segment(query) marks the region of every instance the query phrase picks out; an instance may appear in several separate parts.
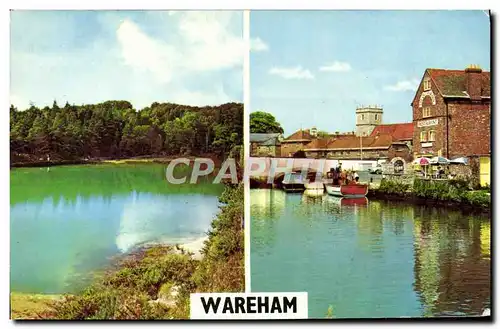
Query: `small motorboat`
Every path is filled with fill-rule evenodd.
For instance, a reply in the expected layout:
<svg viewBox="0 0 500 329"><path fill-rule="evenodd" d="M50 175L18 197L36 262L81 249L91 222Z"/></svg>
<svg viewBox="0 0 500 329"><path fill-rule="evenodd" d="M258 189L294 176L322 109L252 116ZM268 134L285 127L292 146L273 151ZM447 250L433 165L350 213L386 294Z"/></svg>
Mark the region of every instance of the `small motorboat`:
<svg viewBox="0 0 500 329"><path fill-rule="evenodd" d="M304 180L301 172L300 171L296 171L286 175L282 183L283 188L285 192L300 192L304 190L305 189L304 184Z"/></svg>
<svg viewBox="0 0 500 329"><path fill-rule="evenodd" d="M368 185L364 184L360 184L338 185L326 184L325 186L328 194L334 196L348 198L363 198L367 195L368 191Z"/></svg>
<svg viewBox="0 0 500 329"><path fill-rule="evenodd" d="M321 174L311 173L307 175L307 179L304 183L305 190L310 192L311 196L313 194L322 195L324 191L324 187L323 178Z"/></svg>
<svg viewBox="0 0 500 329"><path fill-rule="evenodd" d="M356 182L352 182L349 184L342 184L340 178L339 180L338 174L333 168L327 174L327 179L332 179L333 183L324 184L328 194L333 196L347 198L363 198L367 195L368 191L368 184L359 184Z"/></svg>

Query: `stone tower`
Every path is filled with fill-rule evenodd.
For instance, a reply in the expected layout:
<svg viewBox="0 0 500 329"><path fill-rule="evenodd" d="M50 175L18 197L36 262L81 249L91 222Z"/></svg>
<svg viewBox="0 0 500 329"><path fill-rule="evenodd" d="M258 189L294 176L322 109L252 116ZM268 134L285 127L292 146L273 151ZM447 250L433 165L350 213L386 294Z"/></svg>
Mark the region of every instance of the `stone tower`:
<svg viewBox="0 0 500 329"><path fill-rule="evenodd" d="M374 128L378 125L382 123L382 119L383 109L378 106L365 106L356 108L356 136L369 136L372 132Z"/></svg>

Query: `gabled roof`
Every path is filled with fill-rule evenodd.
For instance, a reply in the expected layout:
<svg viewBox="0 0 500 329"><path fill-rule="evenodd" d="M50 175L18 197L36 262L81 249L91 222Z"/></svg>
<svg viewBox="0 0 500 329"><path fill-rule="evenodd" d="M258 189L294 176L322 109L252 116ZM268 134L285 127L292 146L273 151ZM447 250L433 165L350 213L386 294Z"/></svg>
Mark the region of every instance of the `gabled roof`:
<svg viewBox="0 0 500 329"><path fill-rule="evenodd" d="M403 123L399 124L384 124L376 126L372 132L370 136L375 136L379 135L388 134L392 136L396 140L402 141L409 140L413 140L413 134L414 128L413 123Z"/></svg>
<svg viewBox="0 0 500 329"><path fill-rule="evenodd" d="M257 143L264 146L270 146L279 144L279 139L281 134L277 133L251 133L250 136L250 142L253 143Z"/></svg>
<svg viewBox="0 0 500 329"><path fill-rule="evenodd" d="M444 97L466 97L470 96L466 92L466 74L465 70L450 70L430 68L426 70L436 86L440 93ZM486 71L481 72L482 82L482 97L490 97L491 88L490 77L490 72Z"/></svg>
<svg viewBox="0 0 500 329"><path fill-rule="evenodd" d="M309 132L309 131L300 129L302 130L300 130L294 133L285 139L283 142L298 142L309 141L313 139L313 137Z"/></svg>

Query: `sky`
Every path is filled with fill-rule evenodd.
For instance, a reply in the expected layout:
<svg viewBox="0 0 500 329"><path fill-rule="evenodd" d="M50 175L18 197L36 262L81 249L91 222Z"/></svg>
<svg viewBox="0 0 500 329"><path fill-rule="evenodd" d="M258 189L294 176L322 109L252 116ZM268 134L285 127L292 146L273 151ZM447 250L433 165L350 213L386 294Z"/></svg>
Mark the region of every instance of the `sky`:
<svg viewBox="0 0 500 329"><path fill-rule="evenodd" d="M25 110L32 103L39 107L52 104L55 99L62 106L67 101L71 104L86 104L112 100L129 100L137 110L156 102L169 102L192 105L216 105L232 101L243 102L242 72L245 44L243 40L243 12L226 12L125 11L12 11L11 16L11 87L10 92L11 104Z"/></svg>
<svg viewBox="0 0 500 329"><path fill-rule="evenodd" d="M259 110L272 113L281 124L287 136L298 130L314 127L327 132L346 132L355 130L355 109L359 106L378 105L383 107L383 123L412 122L412 110L410 105L426 68L464 69L470 64L478 64L484 70L490 71L490 27L488 14L483 11L265 11L252 11L250 15L250 34L252 39L259 42L259 46L253 48L250 58L250 108L251 112Z"/></svg>

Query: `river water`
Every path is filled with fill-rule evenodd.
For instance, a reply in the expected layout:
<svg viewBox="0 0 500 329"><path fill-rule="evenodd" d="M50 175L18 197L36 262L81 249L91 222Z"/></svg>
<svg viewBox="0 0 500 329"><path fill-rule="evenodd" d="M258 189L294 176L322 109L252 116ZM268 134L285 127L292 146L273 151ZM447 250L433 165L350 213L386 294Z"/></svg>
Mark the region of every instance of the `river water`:
<svg viewBox="0 0 500 329"><path fill-rule="evenodd" d="M283 292L308 291L309 318L325 318L330 307L335 318L421 317L425 316L480 315L485 308L490 307L490 220L489 216L464 214L457 210L366 199L349 200L326 196L313 198L302 194L287 194L280 190L251 190L251 289L255 292Z"/></svg>
<svg viewBox="0 0 500 329"><path fill-rule="evenodd" d="M65 166L46 168L26 168L12 169L10 174L11 186L10 214L11 280L11 291L35 293L57 293L74 292L88 284L93 272L108 265L111 258L146 243L187 243L204 237L212 220L218 211L218 197L224 188L220 185L212 184L210 180L201 180L198 184L172 185L165 180L165 166L156 164L127 165L99 165ZM173 175L178 177L189 172L180 167Z"/></svg>

